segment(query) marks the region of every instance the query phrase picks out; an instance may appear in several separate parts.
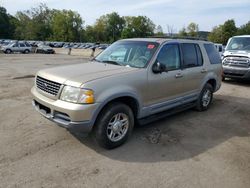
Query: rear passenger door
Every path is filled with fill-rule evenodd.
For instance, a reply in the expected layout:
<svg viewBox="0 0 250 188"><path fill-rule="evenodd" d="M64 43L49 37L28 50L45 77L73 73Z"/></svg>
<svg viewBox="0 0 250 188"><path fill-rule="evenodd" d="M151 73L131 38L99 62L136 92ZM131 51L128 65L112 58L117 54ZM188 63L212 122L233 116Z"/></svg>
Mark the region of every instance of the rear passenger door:
<svg viewBox="0 0 250 188"><path fill-rule="evenodd" d="M24 43L19 43L20 49L19 48L20 52L23 52L24 51L26 47Z"/></svg>
<svg viewBox="0 0 250 188"><path fill-rule="evenodd" d="M182 86L185 91L189 91L185 94L198 94L199 92L201 83L207 72L207 68L203 66L203 58L201 50L199 44L191 43L183 43L181 44L182 58L183 58L182 65L182 69L183 77L185 77L185 80L183 86Z"/></svg>

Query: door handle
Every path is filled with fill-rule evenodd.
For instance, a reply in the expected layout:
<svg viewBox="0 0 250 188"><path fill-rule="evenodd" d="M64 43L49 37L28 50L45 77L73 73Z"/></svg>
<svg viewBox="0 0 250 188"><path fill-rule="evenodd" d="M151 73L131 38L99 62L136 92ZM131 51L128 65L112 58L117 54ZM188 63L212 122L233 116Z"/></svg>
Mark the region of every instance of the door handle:
<svg viewBox="0 0 250 188"><path fill-rule="evenodd" d="M174 76L177 78L179 78L183 77L183 74L182 73L178 73Z"/></svg>
<svg viewBox="0 0 250 188"><path fill-rule="evenodd" d="M201 73L206 73L207 71L207 69L203 68L201 71Z"/></svg>

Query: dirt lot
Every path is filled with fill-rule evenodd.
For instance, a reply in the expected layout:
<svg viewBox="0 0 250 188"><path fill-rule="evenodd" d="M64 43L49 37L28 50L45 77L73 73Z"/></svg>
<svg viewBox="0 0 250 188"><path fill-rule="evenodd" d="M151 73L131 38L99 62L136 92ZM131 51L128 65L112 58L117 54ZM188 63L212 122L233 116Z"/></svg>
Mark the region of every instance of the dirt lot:
<svg viewBox="0 0 250 188"><path fill-rule="evenodd" d="M0 182L0 188L13 187L101 187L179 187L197 188L204 187L223 188L250 188L250 83L246 83L231 81L224 82L220 91L215 94L213 104L210 110L201 113L189 110L147 126L135 128L134 133L128 143L117 149L109 151L99 148L90 138L83 135L73 135L42 117L32 108L30 90L34 81L32 77L38 69L87 61L80 56L54 55L26 55L20 54L10 55L0 54Z"/></svg>

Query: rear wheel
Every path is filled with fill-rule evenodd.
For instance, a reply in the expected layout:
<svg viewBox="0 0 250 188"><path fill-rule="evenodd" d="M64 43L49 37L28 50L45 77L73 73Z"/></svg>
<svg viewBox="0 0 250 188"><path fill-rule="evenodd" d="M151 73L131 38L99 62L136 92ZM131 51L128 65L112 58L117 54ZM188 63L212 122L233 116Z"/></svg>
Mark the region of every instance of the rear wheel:
<svg viewBox="0 0 250 188"><path fill-rule="evenodd" d="M134 116L132 110L126 105L122 103L110 103L100 114L100 115L97 120L94 130L94 136L98 144L103 147L107 149L111 149L119 146L125 143L132 131L134 126Z"/></svg>
<svg viewBox="0 0 250 188"><path fill-rule="evenodd" d="M211 84L207 83L202 90L198 99L196 103L196 109L199 111L204 111L208 109L212 101L213 97L213 86L212 88Z"/></svg>

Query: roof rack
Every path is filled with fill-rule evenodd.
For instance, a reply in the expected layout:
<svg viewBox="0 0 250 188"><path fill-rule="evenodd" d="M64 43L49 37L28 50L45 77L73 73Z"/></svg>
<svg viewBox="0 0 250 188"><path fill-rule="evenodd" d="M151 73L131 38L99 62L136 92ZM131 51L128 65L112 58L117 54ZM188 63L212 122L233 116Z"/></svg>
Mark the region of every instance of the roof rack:
<svg viewBox="0 0 250 188"><path fill-rule="evenodd" d="M185 37L171 36L173 37L169 36L150 36L154 38L158 38L173 39L182 39L195 40L208 41L207 39L199 37L188 37L190 36Z"/></svg>

